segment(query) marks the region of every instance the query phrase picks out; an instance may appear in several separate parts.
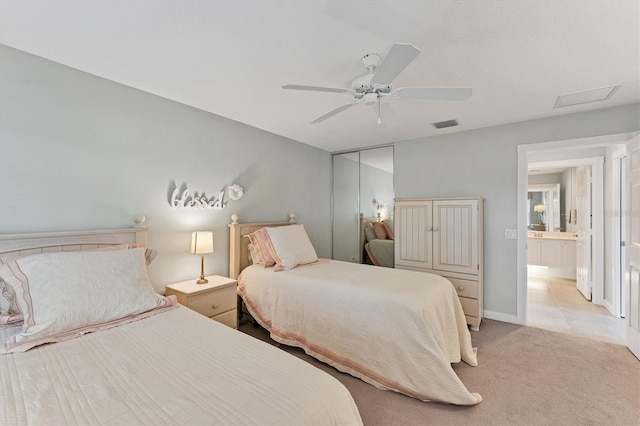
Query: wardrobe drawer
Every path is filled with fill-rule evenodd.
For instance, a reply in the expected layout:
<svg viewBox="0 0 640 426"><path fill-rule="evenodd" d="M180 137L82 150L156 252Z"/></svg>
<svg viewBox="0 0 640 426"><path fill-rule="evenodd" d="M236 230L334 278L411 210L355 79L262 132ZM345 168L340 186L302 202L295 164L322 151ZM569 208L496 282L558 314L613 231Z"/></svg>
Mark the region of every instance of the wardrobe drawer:
<svg viewBox="0 0 640 426"><path fill-rule="evenodd" d="M465 297L473 299L479 299L479 282L475 281L453 278L446 278L451 281L455 288L459 297Z"/></svg>
<svg viewBox="0 0 640 426"><path fill-rule="evenodd" d="M471 299L463 297L459 297L464 313L468 316L479 317L479 304L477 299Z"/></svg>

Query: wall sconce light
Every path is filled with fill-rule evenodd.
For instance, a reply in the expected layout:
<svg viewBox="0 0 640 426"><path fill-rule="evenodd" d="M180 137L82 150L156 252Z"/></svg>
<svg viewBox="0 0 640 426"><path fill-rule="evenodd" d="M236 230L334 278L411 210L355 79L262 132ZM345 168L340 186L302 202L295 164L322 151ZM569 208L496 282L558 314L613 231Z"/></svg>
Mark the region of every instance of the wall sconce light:
<svg viewBox="0 0 640 426"><path fill-rule="evenodd" d="M378 201L375 199L373 199L373 203L377 213L377 219L381 219L382 216L386 214L387 204L386 202L382 201Z"/></svg>
<svg viewBox="0 0 640 426"><path fill-rule="evenodd" d="M201 270L200 279L196 280L197 284L205 284L209 282L205 279L204 272L204 254L210 253L214 253L213 242L213 232L209 231L198 231L192 233L191 253L201 255Z"/></svg>

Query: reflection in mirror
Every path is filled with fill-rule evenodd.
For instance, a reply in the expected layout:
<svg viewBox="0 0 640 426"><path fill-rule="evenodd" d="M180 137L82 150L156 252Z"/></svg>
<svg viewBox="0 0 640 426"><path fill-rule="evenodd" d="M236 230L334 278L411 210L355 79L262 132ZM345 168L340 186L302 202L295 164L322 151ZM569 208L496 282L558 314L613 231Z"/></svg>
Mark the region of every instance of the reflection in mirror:
<svg viewBox="0 0 640 426"><path fill-rule="evenodd" d="M560 209L560 184L529 184L528 189L528 228L537 231L546 231L561 232Z"/></svg>
<svg viewBox="0 0 640 426"><path fill-rule="evenodd" d="M364 217L380 217L384 220L393 214L393 201L394 197L393 182L393 147L384 147L360 151L360 211Z"/></svg>
<svg viewBox="0 0 640 426"><path fill-rule="evenodd" d="M367 255L363 245L367 243L363 227L366 221L389 219L393 214L393 202L394 198L393 183L393 147L381 147L333 155L333 259L363 263Z"/></svg>
<svg viewBox="0 0 640 426"><path fill-rule="evenodd" d="M360 178L359 151L350 153L338 154L333 154L333 259L347 261L358 261L359 243L359 186Z"/></svg>

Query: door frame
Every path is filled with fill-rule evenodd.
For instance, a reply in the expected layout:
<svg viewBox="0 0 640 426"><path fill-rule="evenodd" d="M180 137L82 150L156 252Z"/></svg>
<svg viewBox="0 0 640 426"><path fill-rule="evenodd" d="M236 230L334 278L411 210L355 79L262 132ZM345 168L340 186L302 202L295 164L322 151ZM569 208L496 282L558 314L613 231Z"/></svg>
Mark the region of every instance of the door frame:
<svg viewBox="0 0 640 426"><path fill-rule="evenodd" d="M626 239L626 222L622 213L626 208L626 184L624 175L626 159L626 147L613 151L611 154L614 169L613 172L614 183L613 204L614 211L612 215L612 239L611 243L612 257L613 264L619 266L612 271L613 275L613 286L614 290L612 303L605 302L605 306L611 314L617 317L625 317L624 281L626 264L622 244Z"/></svg>
<svg viewBox="0 0 640 426"><path fill-rule="evenodd" d="M603 147L608 145L624 143L636 134L635 132L617 134L540 143L518 145L517 180L516 188L517 192L517 273L516 294L517 300L516 323L526 325L527 295L527 208L527 193L529 162L530 155L535 154ZM604 253L603 222L598 230L594 227L594 246L598 248L601 257L594 257L593 266L593 272L594 282L604 283L604 275L600 276L604 271ZM592 211L596 212L602 221L604 215L603 194L604 177L601 169L599 176L595 175L595 169L592 177L594 185L598 182L600 194L594 202ZM597 292L594 287L593 296L594 303L602 304L603 294L603 286ZM555 160L551 162L537 162L532 164L544 164L555 163L570 164L571 160ZM600 221L594 216L594 225Z"/></svg>

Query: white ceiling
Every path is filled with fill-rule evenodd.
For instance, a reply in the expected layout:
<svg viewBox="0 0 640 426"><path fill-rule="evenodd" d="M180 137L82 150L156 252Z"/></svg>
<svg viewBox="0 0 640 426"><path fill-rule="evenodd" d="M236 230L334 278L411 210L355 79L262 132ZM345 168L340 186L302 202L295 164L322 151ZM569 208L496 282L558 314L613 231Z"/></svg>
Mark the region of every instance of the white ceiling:
<svg viewBox="0 0 640 426"><path fill-rule="evenodd" d="M397 1L290 0L168 1L60 1L0 0L0 43L64 64L72 67L330 151L336 151L507 123L640 102L640 3L636 1L593 0ZM365 73L359 58L368 53L385 54L394 42L410 42L423 51L395 80L392 87L473 87L473 96L465 102L391 99L398 118L397 126L389 128L377 124L376 113L362 104L316 125L309 122L351 100L346 94L282 90L282 84L296 84L347 88L354 78ZM618 84L622 85L609 100L553 109L557 96ZM430 123L456 118L461 126L437 131Z"/></svg>

